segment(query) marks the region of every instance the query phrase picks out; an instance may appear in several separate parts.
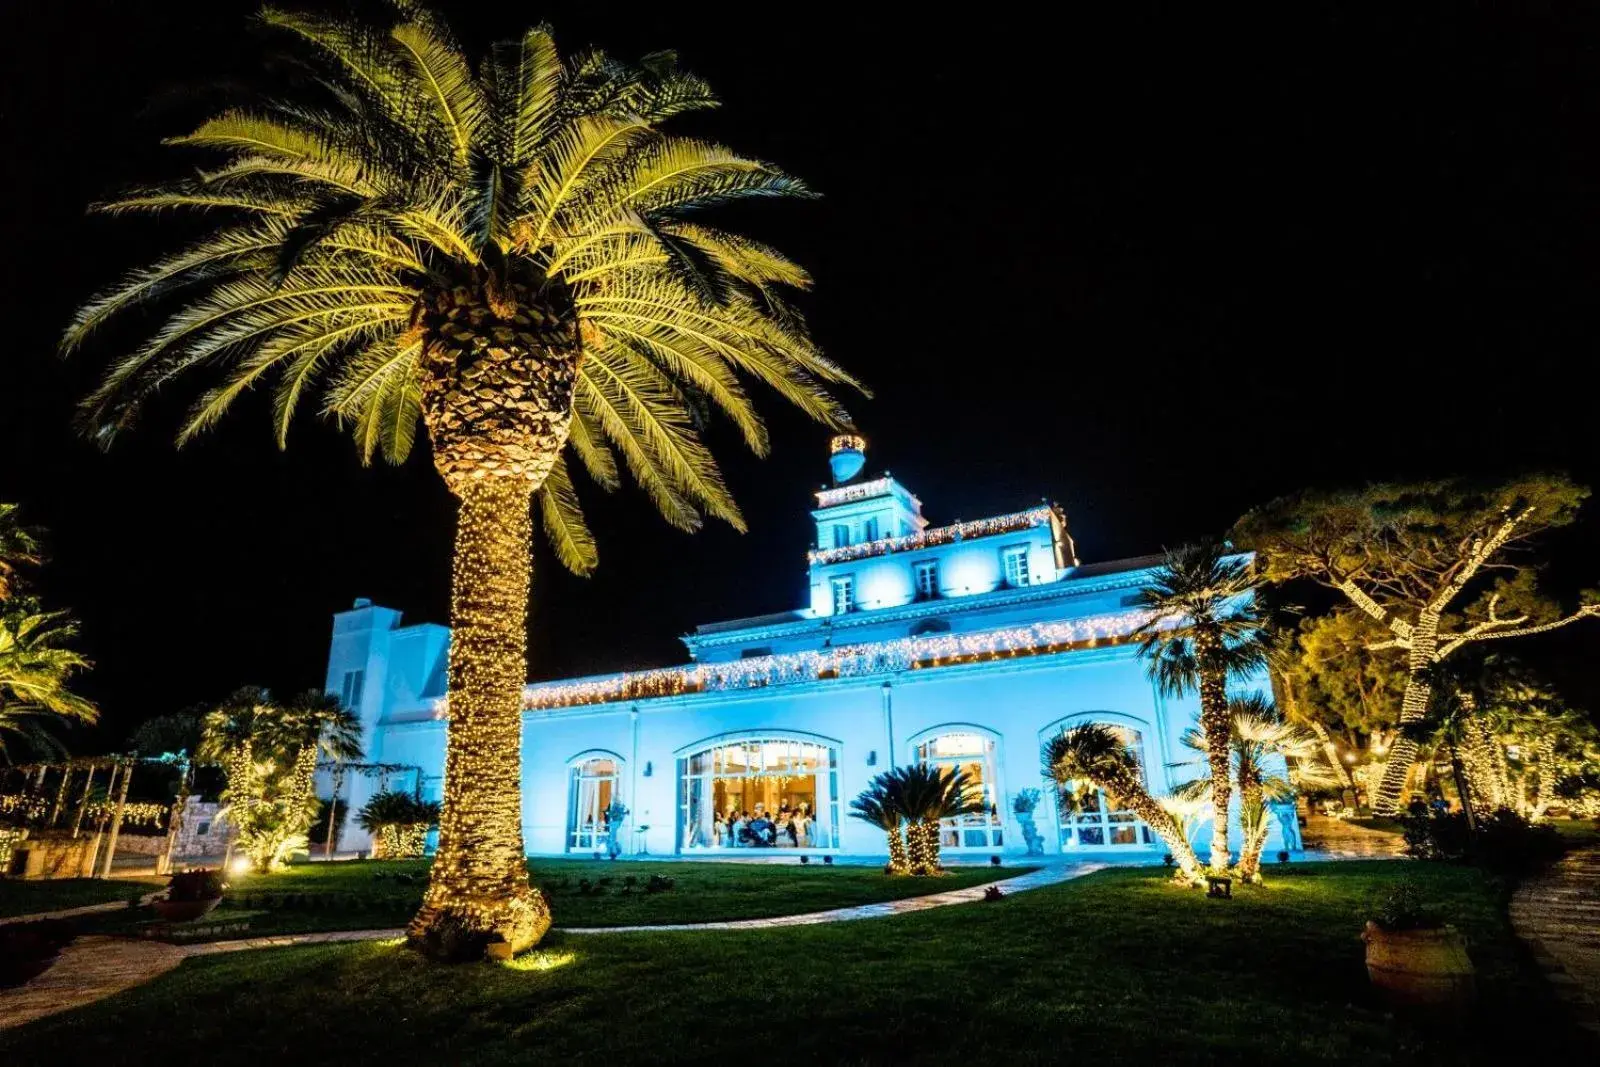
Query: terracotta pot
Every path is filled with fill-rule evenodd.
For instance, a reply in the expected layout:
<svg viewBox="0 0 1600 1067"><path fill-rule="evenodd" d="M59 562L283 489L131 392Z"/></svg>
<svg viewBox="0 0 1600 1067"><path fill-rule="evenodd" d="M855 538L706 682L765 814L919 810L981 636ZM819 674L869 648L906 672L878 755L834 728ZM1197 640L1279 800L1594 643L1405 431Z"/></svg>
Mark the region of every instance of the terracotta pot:
<svg viewBox="0 0 1600 1067"><path fill-rule="evenodd" d="M1432 929L1388 930L1369 920L1361 937L1366 944L1366 964L1371 982L1394 1004L1423 1007L1461 1007L1473 1001L1476 995L1474 969L1459 933L1450 926Z"/></svg>
<svg viewBox="0 0 1600 1067"><path fill-rule="evenodd" d="M184 901L171 901L159 899L152 902L152 907L162 919L171 922L184 922L196 920L208 914L220 904L221 897L206 900Z"/></svg>

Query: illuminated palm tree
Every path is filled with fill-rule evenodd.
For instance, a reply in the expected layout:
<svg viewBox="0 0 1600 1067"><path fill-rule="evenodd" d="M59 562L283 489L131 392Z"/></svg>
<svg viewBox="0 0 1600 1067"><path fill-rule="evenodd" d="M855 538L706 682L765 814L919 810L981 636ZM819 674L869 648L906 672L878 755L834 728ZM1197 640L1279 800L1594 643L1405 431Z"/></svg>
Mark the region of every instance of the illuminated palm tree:
<svg viewBox="0 0 1600 1067"><path fill-rule="evenodd" d="M887 873L897 875L908 874L910 869L904 832L907 822L905 815L898 809L892 787L884 773L874 778L869 787L850 802L850 815L883 831L886 837L889 857Z"/></svg>
<svg viewBox="0 0 1600 1067"><path fill-rule="evenodd" d="M11 503L0 503L0 603L6 600L15 594L15 577L17 565L38 562L38 546L31 531L21 525L18 520L18 505Z"/></svg>
<svg viewBox="0 0 1600 1067"><path fill-rule="evenodd" d="M1229 700L1231 773L1239 790L1242 837L1238 870L1241 879L1252 882L1260 880L1260 857L1270 830L1269 804L1292 801L1300 790L1333 787L1340 781L1325 762L1321 741L1307 728L1285 721L1270 699L1256 692ZM1198 799L1213 795L1209 744L1200 732L1191 728L1183 734L1182 743L1197 753L1197 759L1178 764L1200 770L1199 776L1174 791L1180 799ZM1295 780L1269 770L1270 756L1293 762Z"/></svg>
<svg viewBox="0 0 1600 1067"><path fill-rule="evenodd" d="M1205 882L1200 865L1181 823L1183 816L1176 805L1171 811L1148 792L1140 763L1118 731L1102 723L1085 723L1051 737L1042 747L1041 758L1045 774L1058 785L1069 804L1093 787L1105 793L1112 806L1133 811L1165 843L1178 868L1180 875L1194 885Z"/></svg>
<svg viewBox="0 0 1600 1067"><path fill-rule="evenodd" d="M964 770L944 768L925 762L892 769L879 776L887 804L905 818L909 870L912 875L931 875L942 871L940 860L941 820L989 812L989 807L983 796L980 784Z"/></svg>
<svg viewBox="0 0 1600 1067"><path fill-rule="evenodd" d="M754 378L824 425L848 425L825 383L854 384L816 349L783 293L809 285L807 273L772 248L704 221L703 209L738 200L806 195L795 178L707 141L662 132L666 119L715 105L707 86L661 52L631 66L593 49L562 56L544 26L491 50L474 68L441 21L409 0L394 0L399 18L385 26L267 10L261 19L307 49L320 96L287 102L276 98L222 113L173 143L220 153L221 163L189 179L127 194L101 208L116 213L198 208L217 223L199 242L134 273L81 308L63 343L74 350L110 316L158 299L178 304L153 337L118 360L82 408L86 425L104 442L131 424L149 397L191 369L214 376L179 433L184 441L212 425L241 394L270 386L275 436L283 444L293 415L316 392L324 412L352 429L362 457L403 461L422 422L436 467L459 504L453 576L448 748L438 850L423 906L409 929L413 945L440 951L501 939L520 952L549 928L548 906L528 882L520 829L520 728L534 498L558 559L581 574L596 565L596 549L579 510L564 446L603 487L619 483L619 459L672 525L693 530L707 513L742 529L742 518L697 430L705 410L721 410L758 454L768 438L739 376Z"/></svg>
<svg viewBox="0 0 1600 1067"><path fill-rule="evenodd" d="M1136 632L1149 675L1165 695L1180 696L1198 690L1201 707L1200 726L1210 761L1213 815L1210 866L1218 871L1230 865L1229 820L1231 786L1229 771L1230 735L1227 680L1250 675L1265 663L1264 622L1253 594L1260 583L1247 559L1229 554L1226 546L1208 541L1169 550L1147 586L1138 593L1138 606L1152 615Z"/></svg>
<svg viewBox="0 0 1600 1067"><path fill-rule="evenodd" d="M318 806L313 787L317 756L324 754L340 759L360 759L359 722L336 698L312 690L280 705L266 689L245 686L207 715L198 756L223 766L228 779L223 795L227 820L237 828L237 842L259 872L277 868L291 852L304 846Z"/></svg>
<svg viewBox="0 0 1600 1067"><path fill-rule="evenodd" d="M92 703L67 688L72 677L89 666L86 659L66 646L77 630L61 613L40 613L26 607L0 612L0 759L9 759L7 735L22 741L28 747L45 754L60 754L62 747L49 731L49 724L60 721L93 723L99 714Z"/></svg>

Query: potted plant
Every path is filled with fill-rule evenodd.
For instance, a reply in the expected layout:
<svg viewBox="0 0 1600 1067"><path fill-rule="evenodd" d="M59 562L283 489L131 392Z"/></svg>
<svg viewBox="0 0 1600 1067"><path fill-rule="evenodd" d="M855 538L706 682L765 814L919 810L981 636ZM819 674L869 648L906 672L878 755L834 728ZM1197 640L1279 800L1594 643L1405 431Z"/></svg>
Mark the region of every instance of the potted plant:
<svg viewBox="0 0 1600 1067"><path fill-rule="evenodd" d="M1042 795L1039 789L1030 787L1019 791L1013 798L1013 810L1017 818L1024 837L1027 856L1044 855L1043 839L1036 827L1034 812Z"/></svg>
<svg viewBox="0 0 1600 1067"><path fill-rule="evenodd" d="M203 917L216 908L222 898L225 887L220 870L201 868L174 874L170 879L166 896L153 901L152 906L162 919L171 922L187 922Z"/></svg>
<svg viewBox="0 0 1600 1067"><path fill-rule="evenodd" d="M1362 938L1366 945L1366 964L1371 982L1394 1004L1422 1007L1459 1007L1471 1001L1476 994L1474 970L1460 934L1423 903L1415 883L1403 881L1395 885L1382 900L1373 918L1367 922Z"/></svg>

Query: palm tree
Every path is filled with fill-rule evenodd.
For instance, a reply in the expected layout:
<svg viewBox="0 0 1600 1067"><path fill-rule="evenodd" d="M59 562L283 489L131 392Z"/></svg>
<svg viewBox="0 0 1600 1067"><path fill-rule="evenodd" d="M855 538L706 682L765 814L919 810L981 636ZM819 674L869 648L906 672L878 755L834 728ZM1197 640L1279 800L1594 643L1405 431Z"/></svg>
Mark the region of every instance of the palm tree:
<svg viewBox="0 0 1600 1067"><path fill-rule="evenodd" d="M896 798L887 774L880 774L873 779L869 787L850 802L850 815L882 830L886 836L889 858L886 872L893 875L906 875L910 869L904 833L907 820L896 804Z"/></svg>
<svg viewBox="0 0 1600 1067"><path fill-rule="evenodd" d="M1244 881L1259 882L1260 857L1270 830L1269 804L1291 801L1301 788L1323 788L1337 784L1338 779L1323 761L1322 745L1314 733L1283 718L1271 700L1261 693L1252 693L1229 700L1231 773L1239 789L1242 840L1238 873ZM1197 759L1177 766L1193 766L1201 771L1200 776L1175 790L1176 796L1193 800L1212 795L1210 750L1206 739L1193 728L1183 734L1182 743L1197 753ZM1295 780L1268 769L1272 756L1294 762Z"/></svg>
<svg viewBox="0 0 1600 1067"><path fill-rule="evenodd" d="M62 748L49 732L48 723L63 721L90 724L99 716L94 704L67 688L72 677L89 666L85 657L65 646L76 636L76 628L60 613L39 613L27 605L0 613L0 759L10 760L7 735L19 738L32 749L48 754L58 754Z"/></svg>
<svg viewBox="0 0 1600 1067"><path fill-rule="evenodd" d="M1201 705L1200 726L1210 759L1213 815L1210 864L1217 871L1228 868L1230 856L1228 819L1230 808L1228 678L1247 676L1264 664L1264 619L1256 606L1255 591L1260 582L1247 558L1229 554L1224 545L1204 541L1169 551L1149 583L1138 595L1138 606L1151 614L1136 632L1150 676L1165 695L1179 696L1198 690Z"/></svg>
<svg viewBox="0 0 1600 1067"><path fill-rule="evenodd" d="M1167 810L1146 788L1140 763L1116 729L1100 723L1088 723L1070 728L1050 738L1043 746L1041 756L1045 774L1055 782L1069 802L1091 787L1103 791L1113 805L1135 812L1167 846L1183 878L1192 884L1204 884L1203 871L1177 815Z"/></svg>
<svg viewBox="0 0 1600 1067"><path fill-rule="evenodd" d="M15 575L18 564L38 563L38 547L33 533L18 522L18 504L0 502L0 602L8 600L15 592Z"/></svg>
<svg viewBox="0 0 1600 1067"><path fill-rule="evenodd" d="M893 769L879 776L890 805L906 819L907 859L911 874L921 876L936 874L943 870L940 861L941 820L988 812L989 808L978 782L963 769L942 768L929 763L917 763Z"/></svg>
<svg viewBox="0 0 1600 1067"><path fill-rule="evenodd" d="M359 721L334 697L313 690L284 703L277 703L266 689L245 686L207 716L199 751L201 758L223 765L228 778L223 795L228 819L236 828L238 843L258 871L275 870L294 849L302 847L318 806L313 788L315 767L319 754L339 759L360 759Z"/></svg>
<svg viewBox="0 0 1600 1067"><path fill-rule="evenodd" d="M317 804L314 794L314 775L319 756L343 762L361 759L362 754L360 720L345 707L339 697L319 690L310 690L299 694L284 706L269 727L269 744L293 763L293 778L297 806L308 806L314 816Z"/></svg>
<svg viewBox="0 0 1600 1067"><path fill-rule="evenodd" d="M855 384L813 345L784 291L809 285L807 273L772 248L706 222L702 210L733 201L807 195L803 185L776 168L704 140L662 132L667 119L716 104L707 86L660 52L632 66L593 49L562 57L546 26L495 47L474 67L440 20L410 0L393 0L400 16L389 26L267 10L261 20L307 49L321 95L287 102L275 97L221 113L174 143L220 153L222 163L191 178L131 193L100 207L114 213L198 208L217 221L202 240L134 273L81 308L62 345L74 350L108 318L162 297L178 304L153 337L117 361L83 406L85 426L104 443L131 424L148 398L186 372L205 368L215 377L180 431L180 443L210 426L246 391L271 382L274 431L280 446L306 396L320 391L322 411L352 429L362 457L403 461L422 421L438 472L459 502L451 607L450 728L438 853L410 941L425 949L502 940L521 952L549 928L548 906L528 884L520 822L520 712L525 673L533 498L559 560L583 574L597 563L562 447L607 489L619 483L617 455L671 524L693 530L705 512L743 529L741 517L698 431L705 409L721 410L758 454L767 448L766 432L738 376L747 374L826 426L849 425L826 383Z"/></svg>
<svg viewBox="0 0 1600 1067"><path fill-rule="evenodd" d="M423 801L408 793L386 790L372 796L357 814L357 823L373 837L375 857L388 859L413 858L422 855L425 830L438 822L440 804Z"/></svg>

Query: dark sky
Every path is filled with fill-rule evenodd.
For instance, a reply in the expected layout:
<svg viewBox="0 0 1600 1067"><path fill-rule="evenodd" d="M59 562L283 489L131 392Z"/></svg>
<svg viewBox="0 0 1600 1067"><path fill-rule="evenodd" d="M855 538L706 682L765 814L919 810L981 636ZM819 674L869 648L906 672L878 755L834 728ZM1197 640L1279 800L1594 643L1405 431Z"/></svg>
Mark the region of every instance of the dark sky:
<svg viewBox="0 0 1600 1067"><path fill-rule="evenodd" d="M806 177L826 198L764 209L749 225L814 268L819 285L805 305L828 352L872 384L876 398L853 403L872 456L920 494L935 523L1060 500L1086 561L1133 555L1223 529L1250 504L1308 484L1554 466L1597 480L1590 415L1600 228L1600 17L1575 5L1450 5L1380 19L1371 9L1280 5L1270 20L1124 13L1039 22L1008 5L870 23L846 8L704 5L490 4L442 3L470 44L486 42L548 17L566 48L592 43L626 55L672 47L728 101L705 125L718 138ZM85 218L84 205L124 185L177 174L196 161L156 142L195 125L212 84L256 78L270 49L239 0L55 1L7 5L0 54L0 272L7 335L0 356L0 493L51 532L43 593L79 614L112 744L138 719L257 682L286 689L321 684L330 613L365 595L418 619L445 620L452 506L421 449L404 468L361 468L347 439L307 414L279 454L258 404L181 453L170 442L184 395L105 456L72 435L69 413L109 350L61 363L52 347L75 302L182 236L177 222ZM774 455L756 462L726 432L713 435L752 531L673 532L637 491L585 495L603 555L598 577L573 579L539 551L530 670L539 677L678 660L677 635L699 622L798 606L803 591L809 491L825 479L825 434L768 401ZM1592 521L1566 544L1591 582ZM1563 639L1586 659L1600 647L1591 634Z"/></svg>

